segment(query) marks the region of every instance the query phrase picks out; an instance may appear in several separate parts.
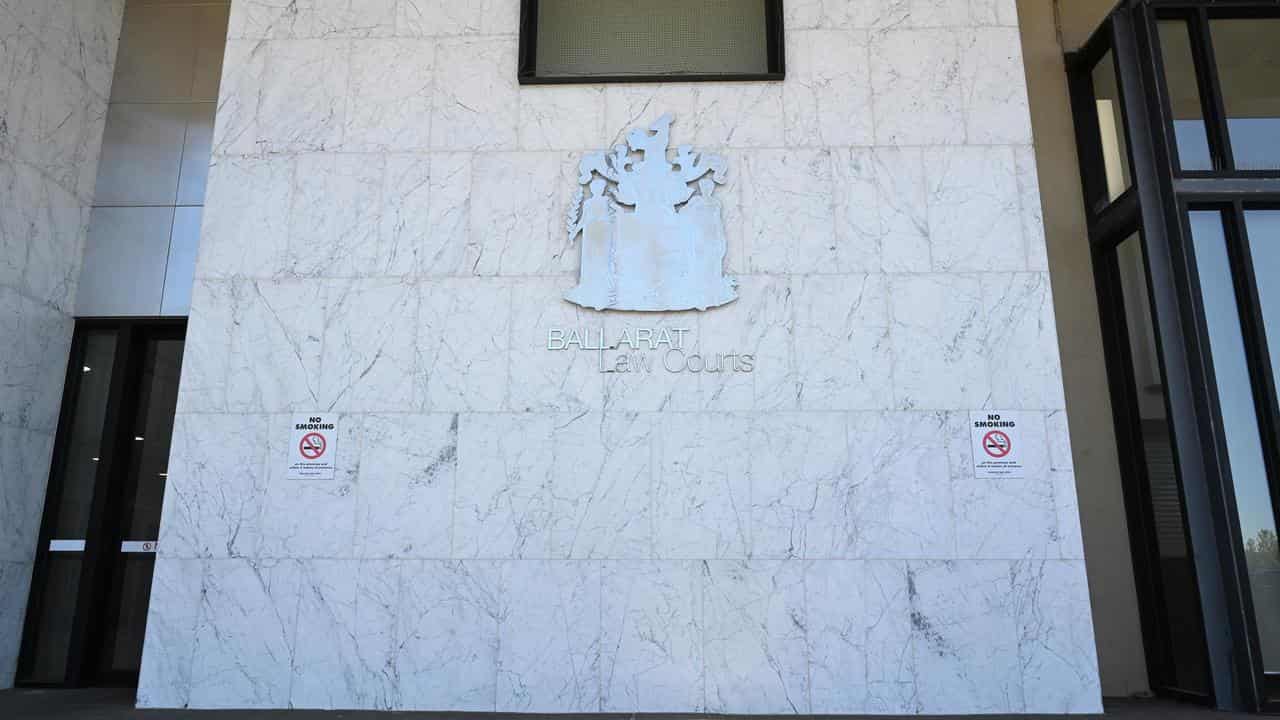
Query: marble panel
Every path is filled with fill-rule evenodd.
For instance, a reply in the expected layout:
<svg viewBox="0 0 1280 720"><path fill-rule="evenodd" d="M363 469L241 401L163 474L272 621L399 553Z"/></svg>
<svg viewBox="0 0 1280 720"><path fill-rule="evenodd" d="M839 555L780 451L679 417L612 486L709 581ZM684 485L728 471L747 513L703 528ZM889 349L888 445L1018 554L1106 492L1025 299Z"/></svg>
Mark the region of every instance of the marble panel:
<svg viewBox="0 0 1280 720"><path fill-rule="evenodd" d="M427 36L478 34L484 9L482 1L459 3L448 0L398 0L397 5L396 26L397 34L416 37Z"/></svg>
<svg viewBox="0 0 1280 720"><path fill-rule="evenodd" d="M557 421L552 435L554 463L552 486L555 501L551 541L551 556L557 558L645 559L654 556L652 484L655 465L655 416L649 414L589 412Z"/></svg>
<svg viewBox="0 0 1280 720"><path fill-rule="evenodd" d="M670 414L662 423L658 434L660 466L654 479L653 504L655 557L671 559L745 559L751 555L751 485L749 451L751 441L749 419L743 414Z"/></svg>
<svg viewBox="0 0 1280 720"><path fill-rule="evenodd" d="M53 447L53 433L33 431L0 423L0 562L32 562L35 554L49 473L49 464Z"/></svg>
<svg viewBox="0 0 1280 720"><path fill-rule="evenodd" d="M500 641L497 668L497 712L546 713L597 713L600 709L601 653L602 571L599 563L530 562L506 563L502 566L503 610L499 632Z"/></svg>
<svg viewBox="0 0 1280 720"><path fill-rule="evenodd" d="M1023 239L1017 175L1013 149L1006 146L966 146L946 148L932 148L925 151L925 163L928 170L929 192L928 210L933 270L947 272L986 272L1023 270L1027 267L1026 244Z"/></svg>
<svg viewBox="0 0 1280 720"><path fill-rule="evenodd" d="M378 255L381 261L375 269L376 274L402 275L407 274L451 274L460 270L466 238L460 238L432 222L433 201L447 202L446 192L433 192L431 170L434 165L444 171L446 159L426 154L388 154L385 159L385 167L380 189L382 206L376 222ZM470 188L468 173L461 188L464 193Z"/></svg>
<svg viewBox="0 0 1280 720"><path fill-rule="evenodd" d="M327 282L319 280L250 280L236 283L233 290L233 311L237 324L232 341L226 391L228 410L240 412L260 412L313 411L320 406L320 367L326 314L324 305Z"/></svg>
<svg viewBox="0 0 1280 720"><path fill-rule="evenodd" d="M34 299L67 313L71 312L82 261L81 257L89 210L74 194L41 174L37 168L5 157L0 150L0 284L17 289Z"/></svg>
<svg viewBox="0 0 1280 720"><path fill-rule="evenodd" d="M598 150L605 137L605 91L602 87L565 85L524 86L520 91L519 148L530 151L557 150Z"/></svg>
<svg viewBox="0 0 1280 720"><path fill-rule="evenodd" d="M406 226L426 241L421 247L420 272L427 276L472 274L472 266L467 264L469 249L470 208L473 178L473 155L466 153L436 153L431 156L428 188L430 205L420 206L405 214ZM389 211L383 220L393 216ZM395 166L389 160L389 169ZM406 197L406 207L411 199Z"/></svg>
<svg viewBox="0 0 1280 720"><path fill-rule="evenodd" d="M33 564L29 561L24 562L0 560L0 648L6 649L0 655L0 688L9 688L13 686L16 671L17 655L16 651L20 644Z"/></svg>
<svg viewBox="0 0 1280 720"><path fill-rule="evenodd" d="M298 632L294 647L289 707L298 708L390 710L396 708L399 695L399 676L396 663L396 625L400 610L401 562L389 560L316 560L303 563L297 609Z"/></svg>
<svg viewBox="0 0 1280 720"><path fill-rule="evenodd" d="M1 118L7 130L0 148L40 169L43 174L82 200L91 198L96 178L98 158L107 109L105 97L96 95L81 76L60 61L36 39L38 35L19 32L5 40L7 88L2 99L6 108ZM119 23L117 18L113 33L118 33Z"/></svg>
<svg viewBox="0 0 1280 720"><path fill-rule="evenodd" d="M499 627L503 614L501 591L500 564L492 562L462 561L404 560L401 566L401 586L395 642L395 661L400 683L398 710L427 708L444 711L493 712L496 707L499 643Z"/></svg>
<svg viewBox="0 0 1280 720"><path fill-rule="evenodd" d="M791 31L787 37L787 80L782 87L786 121L786 142L789 147L835 146L866 146L874 143L871 94L870 59L870 39L864 30L817 30L802 32Z"/></svg>
<svg viewBox="0 0 1280 720"><path fill-rule="evenodd" d="M811 275L794 281L796 316L794 335L797 380L800 387L799 406L807 410L850 410L887 409L893 406L891 350L887 276L871 275L829 276Z"/></svg>
<svg viewBox="0 0 1280 720"><path fill-rule="evenodd" d="M344 129L344 148L353 152L408 151L427 150L430 146L430 133L434 79L435 41L428 39L386 39L354 42L352 46L349 106Z"/></svg>
<svg viewBox="0 0 1280 720"><path fill-rule="evenodd" d="M512 37L463 38L440 39L437 47L435 85L431 123L431 147L438 150L515 150L519 143L519 93L515 71L517 60L517 39Z"/></svg>
<svg viewBox="0 0 1280 720"><path fill-rule="evenodd" d="M703 669L703 639L706 615L703 600L708 571L705 562L649 561L606 562L603 567L601 605L601 712L702 712L706 709Z"/></svg>
<svg viewBox="0 0 1280 720"><path fill-rule="evenodd" d="M970 23L970 2L965 0L908 0L910 13L907 17L906 22L909 26L929 28L949 28L962 27ZM988 0L976 0L981 3Z"/></svg>
<svg viewBox="0 0 1280 720"><path fill-rule="evenodd" d="M394 35L398 0L302 0L304 5L310 4L311 24L311 36L322 38L382 38Z"/></svg>
<svg viewBox="0 0 1280 720"><path fill-rule="evenodd" d="M552 328L569 329L600 328L606 324L606 316L563 300L563 294L574 285L570 278L531 278L512 287L512 306L510 372L510 408L516 412L577 411L602 408L606 375L600 370L604 361L602 353L575 349L551 351L547 349L548 333Z"/></svg>
<svg viewBox="0 0 1280 720"><path fill-rule="evenodd" d="M367 412L409 411L421 406L420 385L416 378L418 357L417 337L419 294L417 287L406 279L331 280L326 288L319 407L329 410Z"/></svg>
<svg viewBox="0 0 1280 720"><path fill-rule="evenodd" d="M350 48L342 46L349 41L304 39L280 39L245 47L229 41L227 55L224 61L223 94L242 99L235 105L221 104L214 140L215 154L243 155L284 152L316 152L341 147L350 101L347 92L350 77Z"/></svg>
<svg viewBox="0 0 1280 720"><path fill-rule="evenodd" d="M985 345L991 372L991 401L995 407L1020 407L1053 410L1064 409L1065 401L1052 294L1048 273L1019 273L1015 274L987 274L982 277L982 292L988 327Z"/></svg>
<svg viewBox="0 0 1280 720"><path fill-rule="evenodd" d="M157 559L153 573L146 623L147 630L136 702L139 708L169 708L186 707L189 702L197 626L202 605L202 594L204 587L204 560L162 556Z"/></svg>
<svg viewBox="0 0 1280 720"><path fill-rule="evenodd" d="M651 122L664 112L672 112L676 119L672 132L673 145L692 144L699 150L709 152L722 148L781 147L784 143L783 89L778 82L737 82L728 84L609 84L606 89L606 137L613 137L608 146L625 141L624 135L631 128Z"/></svg>
<svg viewBox="0 0 1280 720"><path fill-rule="evenodd" d="M951 562L908 562L913 680L916 691L913 710L917 714L979 714L1022 713L1024 708L1018 626L1020 604L1018 595L1027 579L1017 571L1018 565L1012 562L966 560Z"/></svg>
<svg viewBox="0 0 1280 720"><path fill-rule="evenodd" d="M395 31L396 0L235 0L227 35L232 39L265 40L308 38L374 38L391 36Z"/></svg>
<svg viewBox="0 0 1280 720"><path fill-rule="evenodd" d="M288 258L290 274L305 277L350 277L376 273L387 275L406 274L412 271L412 254L380 248L379 218L385 166L382 156L323 153L298 155L288 225Z"/></svg>
<svg viewBox="0 0 1280 720"><path fill-rule="evenodd" d="M11 288L0 286L0 338L6 338L6 351L0 354L0 398L0 424L21 427L51 433L56 427L67 358L69 354L73 323L69 317L48 306L34 302Z"/></svg>
<svg viewBox="0 0 1280 720"><path fill-rule="evenodd" d="M20 23L41 43L43 51L83 80L95 96L104 100L108 97L112 82L113 69L117 61L117 52L125 4L125 0L103 0L99 2L87 3L74 0L29 0L14 6L14 13Z"/></svg>
<svg viewBox="0 0 1280 720"><path fill-rule="evenodd" d="M1029 713L1102 713L1096 646L1090 612L1088 587L1084 561L1078 560L1027 562L1017 568L1021 610L1018 615L1018 646L1025 700L1024 710Z"/></svg>
<svg viewBox="0 0 1280 720"><path fill-rule="evenodd" d="M715 713L801 714L810 712L807 637L808 620L805 604L805 563L798 561L751 561L708 561L704 590L704 641L707 711Z"/></svg>
<svg viewBox="0 0 1280 720"><path fill-rule="evenodd" d="M840 270L851 272L928 272L931 268L927 206L927 189L923 151L919 148L879 147L833 150L834 181L840 191L835 193L836 239L841 261Z"/></svg>
<svg viewBox="0 0 1280 720"><path fill-rule="evenodd" d="M238 39L233 33L225 43L219 89L219 101L211 147L215 164L220 156L256 154L266 149L261 145L257 125L258 113L264 87L263 75L267 74L267 60L270 44L257 39ZM251 4L237 3L230 17L230 30L234 32L238 17L244 17Z"/></svg>
<svg viewBox="0 0 1280 720"><path fill-rule="evenodd" d="M1018 452L1026 471L1018 478L975 478L969 412L948 414L947 435L953 484L957 533L957 557L972 559L1011 559L1058 557L1060 539L1055 488L1049 469L1048 445L1043 413L1021 412L1018 421Z"/></svg>
<svg viewBox="0 0 1280 720"><path fill-rule="evenodd" d="M741 166L744 216L745 250L748 254L748 267L754 273L810 273L827 271L847 265L836 242L833 206L833 174L831 153L826 150L761 150L744 153L745 162Z"/></svg>
<svg viewBox="0 0 1280 720"><path fill-rule="evenodd" d="M245 709L283 707L288 704L293 670L302 564L295 560L257 561L242 559L208 560L195 638L189 704L192 709L241 708Z"/></svg>
<svg viewBox="0 0 1280 720"><path fill-rule="evenodd" d="M178 396L177 411L183 413L226 411L228 374L231 361L227 348L231 347L237 330L238 302L242 285L235 282L196 280L192 288L192 301L183 353L183 364Z"/></svg>
<svg viewBox="0 0 1280 720"><path fill-rule="evenodd" d="M848 431L850 460L847 484L833 493L827 519L830 553L826 556L876 559L955 558L956 518L953 512L953 490L944 435L946 414L934 412L864 412L850 414Z"/></svg>
<svg viewBox="0 0 1280 720"><path fill-rule="evenodd" d="M366 558L447 558L450 554L458 444L459 417L451 414L396 414L392 415L366 415L362 420L363 439L360 450L356 524L356 556Z"/></svg>
<svg viewBox="0 0 1280 720"><path fill-rule="evenodd" d="M978 276L951 274L891 276L889 293L892 318L890 333L893 350L893 373L895 401L903 409L953 409L982 407L991 393L987 371L986 324L982 295L982 282Z"/></svg>
<svg viewBox="0 0 1280 720"><path fill-rule="evenodd" d="M511 287L500 281L440 279L419 284L420 298L417 338L419 382L425 383L425 391L419 390L425 409L435 412L466 411L470 410L497 411L507 406L509 382L508 357L510 345Z"/></svg>
<svg viewBox="0 0 1280 720"><path fill-rule="evenodd" d="M1017 27L984 27L968 30L960 40L966 140L975 145L998 144L1030 144L1032 139L1030 114L1022 53L1022 42Z"/></svg>
<svg viewBox="0 0 1280 720"><path fill-rule="evenodd" d="M873 34L871 38L871 82L876 145L932 145L964 143L964 103L960 69L962 60L959 36L949 29L893 29Z"/></svg>
<svg viewBox="0 0 1280 720"><path fill-rule="evenodd" d="M461 558L513 558L546 559L550 554L552 524L555 505L552 489L554 416L545 414L476 414L462 414L459 422L458 470L454 503L453 556Z"/></svg>
<svg viewBox="0 0 1280 720"><path fill-rule="evenodd" d="M213 415L179 413L175 418L171 453L159 537L163 558L241 557L253 554L259 543L259 516L266 490L269 419L266 415Z"/></svg>
<svg viewBox="0 0 1280 720"><path fill-rule="evenodd" d="M312 12L315 0L236 0L232 5L227 33L230 40L262 40L309 37L314 27L314 16Z"/></svg>
<svg viewBox="0 0 1280 720"><path fill-rule="evenodd" d="M787 277L745 276L739 279L740 299L701 318L699 332L700 352L754 355L753 372L729 372L700 375L701 407L708 410L732 411L798 409L803 392L794 360L794 340L797 309L791 281Z"/></svg>
<svg viewBox="0 0 1280 720"><path fill-rule="evenodd" d="M294 195L297 161L294 156L275 155L263 157L216 156L210 167L205 209L196 266L196 278L277 277L288 271L290 221ZM222 125L224 116L220 111L218 123ZM194 312L199 312L199 305L193 305Z"/></svg>
<svg viewBox="0 0 1280 720"><path fill-rule="evenodd" d="M863 712L883 713L901 711L896 692L909 667L910 633L906 563L887 561L858 561L814 560L805 563L806 630L809 658L811 711L816 714L839 714Z"/></svg>
<svg viewBox="0 0 1280 720"><path fill-rule="evenodd" d="M664 327L691 330L684 335L686 347L680 354L669 354L666 349L630 354L625 351L604 354L603 407L607 412L626 412L689 411L698 409L701 384L713 374L688 370L689 357L712 347L695 337L702 319L690 313L644 313L609 313L599 317L597 327L602 326L608 343L612 343L626 332L644 328ZM618 371L619 356L647 358L638 361L627 360L627 372ZM694 362L694 368L705 369L705 363ZM718 347L712 352L732 352L726 348ZM711 312L722 315L727 308L719 308ZM678 372L667 371L666 367L682 369Z"/></svg>
<svg viewBox="0 0 1280 720"><path fill-rule="evenodd" d="M839 413L781 413L757 417L750 428L750 445L752 558L764 559L849 557L851 549L851 519L841 513L853 488L849 475L850 463L845 414Z"/></svg>
<svg viewBox="0 0 1280 720"><path fill-rule="evenodd" d="M263 498L259 523L261 535L257 555L266 558L348 558L355 557L356 490L353 484L339 480L294 480L284 477L291 438L289 423L293 416L271 416L272 443L269 448L269 477ZM339 441L337 449L337 462L343 462L348 449Z"/></svg>
<svg viewBox="0 0 1280 720"><path fill-rule="evenodd" d="M577 166L562 154L545 152L541 153L503 153L479 154L474 158L470 224L465 267L475 275L519 275L546 274L563 269L564 262L576 267L576 256L565 260L565 213L560 211L571 195L572 183L565 170Z"/></svg>

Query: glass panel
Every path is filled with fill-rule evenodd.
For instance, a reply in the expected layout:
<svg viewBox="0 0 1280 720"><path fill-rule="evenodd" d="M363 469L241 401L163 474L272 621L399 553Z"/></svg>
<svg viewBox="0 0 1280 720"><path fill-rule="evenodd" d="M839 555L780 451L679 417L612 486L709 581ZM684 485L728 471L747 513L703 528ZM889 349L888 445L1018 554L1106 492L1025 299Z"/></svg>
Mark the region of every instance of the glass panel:
<svg viewBox="0 0 1280 720"><path fill-rule="evenodd" d="M1127 131L1124 124L1113 53L1109 50L1092 70L1093 87L1105 166L1108 201L1113 201L1129 188L1132 182L1127 151Z"/></svg>
<svg viewBox="0 0 1280 720"><path fill-rule="evenodd" d="M1161 679L1167 686L1202 694L1207 692L1208 669L1201 629L1197 586L1182 511L1182 494L1174 460L1171 429L1166 412L1165 393L1146 278L1144 253L1139 235L1134 234L1117 247L1116 258L1124 305L1123 312L1128 331L1130 356L1137 395L1136 401L1141 427L1144 459L1152 506L1148 509L1155 530L1157 559L1153 571L1159 578L1164 614L1160 620L1169 645L1168 672L1173 676Z"/></svg>
<svg viewBox="0 0 1280 720"><path fill-rule="evenodd" d="M83 354L77 363L81 368L81 377L71 409L71 424L61 469L57 481L61 486L53 537L59 539L85 539L99 461L103 445L103 431L116 347L115 331L86 332Z"/></svg>
<svg viewBox="0 0 1280 720"><path fill-rule="evenodd" d="M633 0L541 0L538 5L536 48L536 74L541 77L637 76L695 74L763 74L769 71L767 18L765 0L648 0L640 4Z"/></svg>
<svg viewBox="0 0 1280 720"><path fill-rule="evenodd" d="M29 672L22 678L22 682L44 684L59 684L66 681L70 637L74 621L83 557L81 553L48 553L46 569L35 628L35 642Z"/></svg>
<svg viewBox="0 0 1280 720"><path fill-rule="evenodd" d="M121 510L121 539L125 541L153 541L157 539L176 404L183 347L183 342L177 339L149 340L142 355L142 374L136 416L129 425L132 441L126 464L129 472L124 485L125 503ZM154 564L154 553L117 553L114 557L110 589L105 610L109 638L99 659L100 672L134 674L139 672L146 616Z"/></svg>
<svg viewBox="0 0 1280 720"><path fill-rule="evenodd" d="M1190 37L1190 31L1186 22L1181 20L1167 20L1158 23L1162 57L1171 108L1179 161L1182 170L1213 170L1214 166L1208 140Z"/></svg>
<svg viewBox="0 0 1280 720"><path fill-rule="evenodd" d="M80 355L70 359L74 367L80 367L79 381L72 391L69 428L61 466L51 480L51 486L60 488L60 494L54 499L52 540L83 541L86 537L101 450L105 443L103 435L109 391L114 370L116 335L113 330L84 332ZM65 682L70 639L80 585L83 545L79 544L80 551L49 553L47 547L39 549L45 556L45 573L34 597L39 597L40 605L29 610L35 616L34 640L28 673L22 678L23 682L56 684ZM76 548L76 542L60 544Z"/></svg>
<svg viewBox="0 0 1280 720"><path fill-rule="evenodd" d="M1246 223L1250 241L1250 253L1257 284L1257 290L1261 305L1261 312L1270 349L1273 378L1280 384L1280 285L1270 281L1280 277L1280 210L1250 210L1245 212Z"/></svg>
<svg viewBox="0 0 1280 720"><path fill-rule="evenodd" d="M1280 85L1280 19L1252 19L1211 19L1210 26L1236 169L1247 170L1280 169Z"/></svg>
<svg viewBox="0 0 1280 720"><path fill-rule="evenodd" d="M1193 241L1228 457L1246 555L1265 666L1268 671L1280 671L1280 632L1276 632L1275 620L1280 613L1280 595L1276 594L1280 565L1276 549L1276 525L1254 398L1222 217L1218 211L1196 211L1190 213Z"/></svg>

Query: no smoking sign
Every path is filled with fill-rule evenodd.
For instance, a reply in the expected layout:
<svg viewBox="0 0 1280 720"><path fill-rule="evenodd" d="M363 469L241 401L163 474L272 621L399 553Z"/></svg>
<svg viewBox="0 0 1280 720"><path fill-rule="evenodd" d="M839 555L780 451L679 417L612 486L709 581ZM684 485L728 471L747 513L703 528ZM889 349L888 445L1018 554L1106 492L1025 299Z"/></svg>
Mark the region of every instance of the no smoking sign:
<svg viewBox="0 0 1280 720"><path fill-rule="evenodd" d="M1025 469L1021 454L1021 434L1019 413L1009 412L972 412L970 416L970 428L975 478L981 479L1000 478L1019 478L1024 476Z"/></svg>
<svg viewBox="0 0 1280 720"><path fill-rule="evenodd" d="M294 415L291 425L292 440L289 447L287 478L293 480L325 480L335 478L335 464L338 421L337 416L316 414Z"/></svg>

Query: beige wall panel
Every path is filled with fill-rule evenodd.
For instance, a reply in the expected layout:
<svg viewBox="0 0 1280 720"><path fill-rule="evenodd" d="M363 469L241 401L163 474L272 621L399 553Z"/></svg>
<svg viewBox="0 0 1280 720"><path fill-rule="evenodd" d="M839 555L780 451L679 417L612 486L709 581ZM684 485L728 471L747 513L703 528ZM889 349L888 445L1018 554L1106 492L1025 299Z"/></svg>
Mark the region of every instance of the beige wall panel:
<svg viewBox="0 0 1280 720"><path fill-rule="evenodd" d="M1104 696L1124 696L1146 693L1148 685L1121 483L1081 189L1058 22L1069 48L1084 40L1112 6L1112 0L1068 0L1055 9L1056 0L1019 0L1018 4L1051 275L1087 567Z"/></svg>

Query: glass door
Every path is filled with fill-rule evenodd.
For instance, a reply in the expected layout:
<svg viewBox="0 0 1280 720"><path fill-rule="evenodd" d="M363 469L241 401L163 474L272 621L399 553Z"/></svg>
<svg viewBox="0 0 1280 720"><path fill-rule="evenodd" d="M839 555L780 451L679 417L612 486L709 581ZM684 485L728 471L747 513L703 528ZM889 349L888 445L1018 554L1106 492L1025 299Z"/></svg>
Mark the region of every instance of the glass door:
<svg viewBox="0 0 1280 720"><path fill-rule="evenodd" d="M1185 495L1178 465L1157 328L1150 298L1146 253L1141 233L1133 232L1108 249L1099 250L1095 259L1107 344L1109 371L1126 494L1138 582L1143 602L1150 677L1155 690L1174 695L1207 700L1212 695L1197 575L1185 511Z"/></svg>
<svg viewBox="0 0 1280 720"><path fill-rule="evenodd" d="M137 681L154 560L183 349L184 322L154 321L146 322L81 322L76 331L32 585L17 680L23 686L131 685Z"/></svg>
<svg viewBox="0 0 1280 720"><path fill-rule="evenodd" d="M1280 446L1280 412L1275 381L1280 356L1280 295L1275 286L1280 279L1280 212L1239 206L1193 208L1186 214L1193 248L1203 331L1211 351L1214 393L1217 401L1215 422L1223 439L1224 474L1229 476L1234 493L1235 527L1244 558L1245 575L1262 670L1274 694L1280 679L1280 548L1277 544L1277 510L1280 506Z"/></svg>

